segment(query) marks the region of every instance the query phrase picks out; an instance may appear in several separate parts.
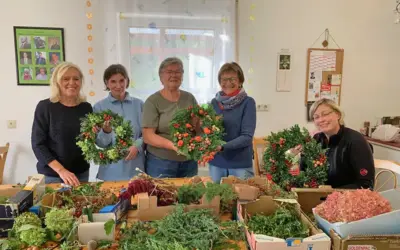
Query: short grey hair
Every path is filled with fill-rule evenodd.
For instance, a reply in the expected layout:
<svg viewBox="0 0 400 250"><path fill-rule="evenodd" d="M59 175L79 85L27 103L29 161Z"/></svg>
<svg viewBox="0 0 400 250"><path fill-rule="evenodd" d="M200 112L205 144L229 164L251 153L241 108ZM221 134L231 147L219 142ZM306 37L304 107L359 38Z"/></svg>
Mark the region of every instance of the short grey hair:
<svg viewBox="0 0 400 250"><path fill-rule="evenodd" d="M340 125L344 125L344 113L336 102L333 101L333 100L325 98L323 98L313 103L311 107L310 106L309 115L310 119L313 120L313 117L316 111L320 105L325 105L332 109L332 110L340 116L339 123Z"/></svg>
<svg viewBox="0 0 400 250"><path fill-rule="evenodd" d="M159 75L161 74L162 70L170 65L175 64L179 65L181 67L182 71L183 74L184 70L184 69L182 60L176 57L169 57L165 59L164 59L160 65L159 68Z"/></svg>

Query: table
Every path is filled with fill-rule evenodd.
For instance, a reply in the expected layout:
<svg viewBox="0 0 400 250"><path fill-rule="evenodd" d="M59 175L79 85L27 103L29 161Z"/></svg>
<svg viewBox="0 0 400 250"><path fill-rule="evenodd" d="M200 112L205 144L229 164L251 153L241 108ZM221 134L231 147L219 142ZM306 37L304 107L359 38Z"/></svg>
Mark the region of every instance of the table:
<svg viewBox="0 0 400 250"><path fill-rule="evenodd" d="M111 182L104 182L101 187L101 189L109 190L108 189L114 190L114 192L118 192L119 189L124 187L128 187L128 181L113 181ZM190 182L191 178L168 178L163 180L169 183L171 183L177 186L181 186ZM128 213L127 217L127 221L129 222L133 222L138 221L137 216L137 211L135 210L130 210ZM241 250L246 250L248 249L245 241L242 241L237 243ZM231 219L232 215L230 214L224 214L220 217L222 221L232 220ZM57 183L55 184L48 184L45 186L56 189L61 187L61 184ZM201 177L203 181L206 181L211 180L209 177ZM132 203L135 204L135 199L133 199Z"/></svg>

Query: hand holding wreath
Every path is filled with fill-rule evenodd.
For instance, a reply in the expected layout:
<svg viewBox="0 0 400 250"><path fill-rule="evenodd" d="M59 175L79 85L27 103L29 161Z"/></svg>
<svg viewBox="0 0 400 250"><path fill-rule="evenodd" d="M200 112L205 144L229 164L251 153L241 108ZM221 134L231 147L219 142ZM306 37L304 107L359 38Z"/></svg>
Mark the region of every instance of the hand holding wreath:
<svg viewBox="0 0 400 250"><path fill-rule="evenodd" d="M211 105L206 104L202 105L199 105L178 111L170 123L170 131L173 143L178 150L178 153L186 156L190 160L195 160L199 163L206 163L212 160L217 152L219 147L225 143L223 140L223 130L222 117L217 115Z"/></svg>
<svg viewBox="0 0 400 250"><path fill-rule="evenodd" d="M268 138L269 143L264 154L264 166L267 171L267 177L274 182L283 188L289 191L293 187L297 187L302 188L307 187L314 188L324 184L327 180L327 175L328 169L327 160L324 149L311 137L306 129L301 130L297 124L290 129L286 129L277 133L272 133ZM303 169L299 166L302 165Z"/></svg>
<svg viewBox="0 0 400 250"><path fill-rule="evenodd" d="M78 140L77 144L81 149L85 158L88 162L92 161L96 164L101 165L106 165L117 162L125 157L135 158L134 152L131 152L130 148L132 145L133 132L130 121L125 121L123 117L108 110L97 113L91 113L81 120L81 132L77 139ZM101 127L105 133L114 131L115 139L115 143L110 145L105 148L101 148L96 145L96 138Z"/></svg>

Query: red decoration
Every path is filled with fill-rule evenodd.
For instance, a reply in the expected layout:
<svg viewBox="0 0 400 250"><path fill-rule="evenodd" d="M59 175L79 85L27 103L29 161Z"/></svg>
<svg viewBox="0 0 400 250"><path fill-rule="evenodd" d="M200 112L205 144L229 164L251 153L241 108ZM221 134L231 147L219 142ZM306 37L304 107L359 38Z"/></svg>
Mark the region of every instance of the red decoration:
<svg viewBox="0 0 400 250"><path fill-rule="evenodd" d="M362 176L366 176L368 174L368 170L364 168L360 170L360 175Z"/></svg>

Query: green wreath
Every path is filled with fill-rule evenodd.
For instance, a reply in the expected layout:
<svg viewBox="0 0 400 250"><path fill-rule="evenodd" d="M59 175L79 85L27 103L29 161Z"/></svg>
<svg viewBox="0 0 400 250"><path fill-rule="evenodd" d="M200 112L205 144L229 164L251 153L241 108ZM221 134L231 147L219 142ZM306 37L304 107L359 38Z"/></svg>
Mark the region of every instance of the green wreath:
<svg viewBox="0 0 400 250"><path fill-rule="evenodd" d="M292 187L305 188L315 188L326 183L327 179L328 167L327 159L325 154L326 150L322 149L321 145L309 135L309 132L304 127L302 131L299 126L295 125L289 129L286 129L277 133L272 133L268 138L268 144L263 156L264 166L267 172L267 178L271 180L283 188L289 191ZM300 172L300 161L304 170Z"/></svg>
<svg viewBox="0 0 400 250"><path fill-rule="evenodd" d="M124 158L127 154L129 147L133 145L133 132L130 121L125 121L123 117L108 110L97 113L89 113L82 119L81 123L80 134L77 138L77 144L81 149L86 161L91 162L91 161L98 165L105 165L115 163ZM99 148L96 144L96 139L98 131L101 129L105 121L109 121L115 136L115 143L105 148Z"/></svg>
<svg viewBox="0 0 400 250"><path fill-rule="evenodd" d="M178 153L186 156L188 160L194 160L200 163L206 163L212 160L217 152L217 148L225 143L223 140L223 134L224 132L222 116L218 116L212 106L204 103L203 105L191 106L189 108L180 110L176 113L170 123L170 133L174 144L178 149ZM199 119L201 131L196 131L191 121L196 117Z"/></svg>

